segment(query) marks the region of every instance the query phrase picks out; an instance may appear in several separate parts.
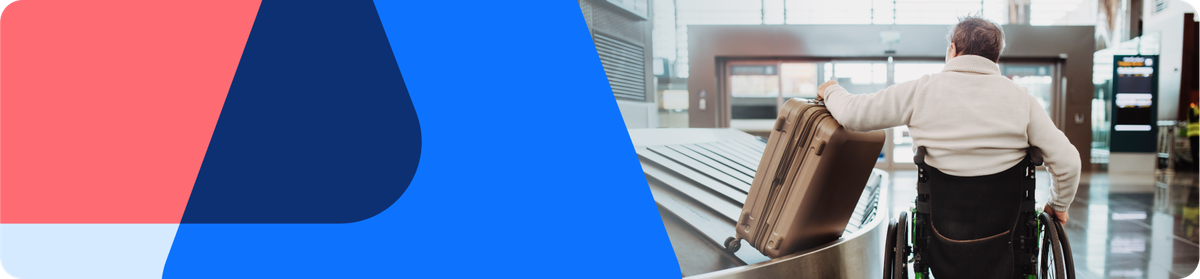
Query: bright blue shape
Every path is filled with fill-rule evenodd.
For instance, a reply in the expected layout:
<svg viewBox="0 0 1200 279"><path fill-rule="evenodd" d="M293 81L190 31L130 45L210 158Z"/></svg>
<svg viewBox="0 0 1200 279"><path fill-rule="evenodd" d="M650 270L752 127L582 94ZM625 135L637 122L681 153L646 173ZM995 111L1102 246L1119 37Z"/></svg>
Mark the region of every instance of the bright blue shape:
<svg viewBox="0 0 1200 279"><path fill-rule="evenodd" d="M454 2L428 1L381 2L375 3L420 119L423 139L421 162L416 175L405 194L387 210L370 219L350 224L181 224L163 274L168 278L434 278L451 277L574 278L583 277L674 278L680 276L679 268L576 1L541 1L529 4L508 1ZM321 3L325 7L345 4L337 1Z"/></svg>
<svg viewBox="0 0 1200 279"><path fill-rule="evenodd" d="M369 218L385 210L404 193L416 171L421 151L421 130L411 100L373 3L369 1L342 1L335 4L325 1L262 1L183 216L182 223L349 223Z"/></svg>

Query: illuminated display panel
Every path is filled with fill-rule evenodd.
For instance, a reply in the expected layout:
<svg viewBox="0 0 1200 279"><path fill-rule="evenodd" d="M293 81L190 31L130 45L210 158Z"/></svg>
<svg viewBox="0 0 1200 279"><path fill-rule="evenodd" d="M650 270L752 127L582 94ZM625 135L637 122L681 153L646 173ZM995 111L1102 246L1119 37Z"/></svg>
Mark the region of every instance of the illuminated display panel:
<svg viewBox="0 0 1200 279"><path fill-rule="evenodd" d="M1155 61L1159 58L1155 55L1146 55L1142 56L1114 56L1113 89L1112 107L1114 114L1112 142L1111 146L1112 152L1151 152L1155 149L1154 142L1156 113L1157 79Z"/></svg>

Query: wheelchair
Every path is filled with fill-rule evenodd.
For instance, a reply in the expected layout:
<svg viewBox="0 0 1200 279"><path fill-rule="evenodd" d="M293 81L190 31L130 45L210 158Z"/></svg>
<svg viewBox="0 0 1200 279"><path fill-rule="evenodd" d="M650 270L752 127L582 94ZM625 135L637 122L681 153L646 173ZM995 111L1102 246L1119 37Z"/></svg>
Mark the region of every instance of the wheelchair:
<svg viewBox="0 0 1200 279"><path fill-rule="evenodd" d="M884 279L907 279L910 266L915 279L930 278L931 274L942 279L967 278L1075 278L1073 261L1069 242L1062 226L1051 214L1038 211L1035 207L1034 195L1036 166L1043 164L1039 150L1031 147L1022 161L1008 170L996 174L972 177L951 176L925 164L926 147L920 146L913 160L918 167L918 194L913 207L889 223L885 245Z"/></svg>

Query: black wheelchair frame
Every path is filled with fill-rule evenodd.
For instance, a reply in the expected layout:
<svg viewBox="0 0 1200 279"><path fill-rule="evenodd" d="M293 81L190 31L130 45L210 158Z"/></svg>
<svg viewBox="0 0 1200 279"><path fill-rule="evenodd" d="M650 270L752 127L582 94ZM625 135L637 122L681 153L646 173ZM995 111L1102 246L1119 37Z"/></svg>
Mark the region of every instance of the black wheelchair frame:
<svg viewBox="0 0 1200 279"><path fill-rule="evenodd" d="M1073 261L1069 241L1062 226L1054 216L1045 212L1037 212L1032 208L1033 198L1029 197L1018 220L1025 223L1024 228L1030 228L1013 237L1014 254L1030 256L1029 262L1021 263L1014 262L1017 278L1031 279L1040 278L1075 278ZM921 259L921 255L929 252L922 251L922 247L915 245L927 241L930 236L920 228L924 228L928 219L928 208L917 210L929 201L928 190L923 191L919 190L916 207L900 213L898 217L889 223L885 245L884 279L907 279L910 265L913 269L914 277L920 279L929 278L930 263ZM1030 148L1030 164L1025 172L1028 179L1033 179L1036 166L1043 164L1039 151L1035 148ZM925 183L927 178L924 168L925 147L919 147L913 161L919 166L919 183ZM1033 191L1032 185L1024 190Z"/></svg>

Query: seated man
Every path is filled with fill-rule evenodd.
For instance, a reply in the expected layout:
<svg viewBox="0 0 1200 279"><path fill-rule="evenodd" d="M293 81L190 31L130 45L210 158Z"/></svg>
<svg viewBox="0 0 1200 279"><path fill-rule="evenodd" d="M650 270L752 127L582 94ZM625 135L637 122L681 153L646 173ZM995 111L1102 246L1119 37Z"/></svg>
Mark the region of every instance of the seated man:
<svg viewBox="0 0 1200 279"><path fill-rule="evenodd" d="M1032 223L1021 222L1020 215L1032 217L1033 205L1024 205L1033 185L1011 177L1032 179L1024 162L1031 147L1038 147L1054 183L1044 210L1065 224L1078 185L1081 163L1078 151L1056 127L1034 96L1000 73L997 61L1004 46L1004 35L999 25L978 17L968 17L961 20L948 34L949 46L943 71L893 86L872 94L852 95L831 79L816 90L833 116L848 130L865 131L908 125L915 146L925 146L924 165L936 170L928 178L928 197L918 203L914 245L923 257L913 265L920 272L930 271L945 278L1022 278L1035 271L1027 260L1031 255ZM948 183L933 184L933 177Z"/></svg>
<svg viewBox="0 0 1200 279"><path fill-rule="evenodd" d="M832 80L821 85L817 91L830 112L845 128L856 131L867 131L907 125L915 146L927 147L926 163L950 175L967 177L995 174L1014 166L1024 158L1029 147L1039 147L1043 153L1045 165L1053 178L1052 193L1043 211L1054 214L1064 225L1068 217L1067 211L1074 198L1079 179L1081 164L1079 153L1062 132L1056 128L1046 112L1026 89L1001 75L997 62L1004 45L1004 33L997 24L979 17L968 17L961 20L948 34L949 46L943 71L893 86L872 94L852 95Z"/></svg>

